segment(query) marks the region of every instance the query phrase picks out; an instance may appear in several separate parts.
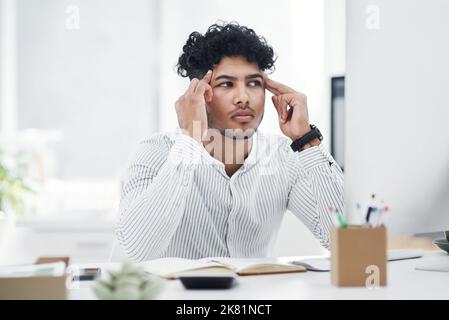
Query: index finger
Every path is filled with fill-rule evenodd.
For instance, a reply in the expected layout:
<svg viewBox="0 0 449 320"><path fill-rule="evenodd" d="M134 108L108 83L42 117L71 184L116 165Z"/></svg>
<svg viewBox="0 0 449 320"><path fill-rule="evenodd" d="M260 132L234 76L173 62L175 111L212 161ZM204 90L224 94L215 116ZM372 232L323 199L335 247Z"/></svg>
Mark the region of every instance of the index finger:
<svg viewBox="0 0 449 320"><path fill-rule="evenodd" d="M271 79L264 73L265 86L267 90L271 92L276 95L296 92L295 90L283 84L278 82Z"/></svg>
<svg viewBox="0 0 449 320"><path fill-rule="evenodd" d="M202 81L206 82L207 84L211 84L210 83L212 76L212 70L208 70L208 72L206 73L202 79Z"/></svg>

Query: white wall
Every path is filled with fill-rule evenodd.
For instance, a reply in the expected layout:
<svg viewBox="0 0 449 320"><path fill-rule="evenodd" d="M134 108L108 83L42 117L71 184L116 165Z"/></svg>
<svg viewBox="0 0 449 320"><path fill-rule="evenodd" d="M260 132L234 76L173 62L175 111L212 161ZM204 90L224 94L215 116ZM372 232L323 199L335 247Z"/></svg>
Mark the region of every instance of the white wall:
<svg viewBox="0 0 449 320"><path fill-rule="evenodd" d="M325 66L326 72L329 78L332 76L340 76L345 74L346 68L346 62L345 58L346 54L346 0L325 0L325 49Z"/></svg>
<svg viewBox="0 0 449 320"><path fill-rule="evenodd" d="M16 50L16 0L0 0L0 87L0 128L2 135L12 135L17 128L17 79L16 75L17 71Z"/></svg>
<svg viewBox="0 0 449 320"><path fill-rule="evenodd" d="M131 2L119 0L78 0L70 1L48 0L19 0L17 6L18 115L19 129L32 128L59 130L63 135L63 141L52 145L58 165L54 174L63 179L86 177L93 178L109 178L118 175L137 142L157 130L157 85L158 1L135 0ZM79 29L70 27L71 5L79 10Z"/></svg>

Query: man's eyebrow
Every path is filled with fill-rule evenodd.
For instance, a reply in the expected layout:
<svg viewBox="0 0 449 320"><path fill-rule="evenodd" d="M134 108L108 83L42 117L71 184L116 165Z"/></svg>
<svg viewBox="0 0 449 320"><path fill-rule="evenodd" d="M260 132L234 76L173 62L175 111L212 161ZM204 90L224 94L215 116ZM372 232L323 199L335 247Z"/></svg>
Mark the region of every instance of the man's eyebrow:
<svg viewBox="0 0 449 320"><path fill-rule="evenodd" d="M259 73L254 73L256 74L252 74L246 77L248 79L260 78L263 79L263 76Z"/></svg>
<svg viewBox="0 0 449 320"><path fill-rule="evenodd" d="M217 81L221 79L231 80L235 80L238 78L233 76L227 75L221 75L217 77L216 76L215 81ZM254 73L256 74L252 74L245 77L245 79L250 79L259 78L263 79L263 76L259 73Z"/></svg>

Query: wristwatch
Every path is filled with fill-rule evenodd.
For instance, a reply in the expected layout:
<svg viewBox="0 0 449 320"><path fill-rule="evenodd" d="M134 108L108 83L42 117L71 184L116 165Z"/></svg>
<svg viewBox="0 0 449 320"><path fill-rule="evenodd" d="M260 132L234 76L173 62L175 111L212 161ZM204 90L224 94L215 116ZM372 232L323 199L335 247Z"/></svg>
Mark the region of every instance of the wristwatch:
<svg viewBox="0 0 449 320"><path fill-rule="evenodd" d="M317 138L321 141L323 140L323 136L319 130L316 126L311 124L310 126L311 130L306 134L300 138L296 140L291 143L291 147L294 152L299 151L297 152L303 151L305 145L309 143Z"/></svg>

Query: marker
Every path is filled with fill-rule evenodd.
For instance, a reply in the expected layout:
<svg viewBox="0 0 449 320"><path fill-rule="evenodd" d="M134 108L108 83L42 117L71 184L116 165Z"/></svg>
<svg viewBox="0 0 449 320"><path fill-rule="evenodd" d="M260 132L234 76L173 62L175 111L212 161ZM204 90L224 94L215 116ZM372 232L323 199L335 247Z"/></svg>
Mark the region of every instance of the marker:
<svg viewBox="0 0 449 320"><path fill-rule="evenodd" d="M381 200L381 206L378 208L377 213L374 220L373 226L375 227L379 227L381 225L381 221L383 216L385 205L385 204L384 200Z"/></svg>
<svg viewBox="0 0 449 320"><path fill-rule="evenodd" d="M379 219L379 209L377 207L373 207L371 213L370 223L370 227L376 227L376 221L380 220Z"/></svg>
<svg viewBox="0 0 449 320"><path fill-rule="evenodd" d="M366 216L366 224L370 225L370 217L372 212L373 212L376 194L375 196L374 192L371 196L371 204L368 208Z"/></svg>
<svg viewBox="0 0 449 320"><path fill-rule="evenodd" d="M366 217L365 221L366 219L366 224L369 225L370 225L370 217L373 210L373 207L369 206L367 212Z"/></svg>
<svg viewBox="0 0 449 320"><path fill-rule="evenodd" d="M339 213L338 209L335 209L335 213L337 216L337 218L339 222L341 228L347 228L348 226L342 214Z"/></svg>

